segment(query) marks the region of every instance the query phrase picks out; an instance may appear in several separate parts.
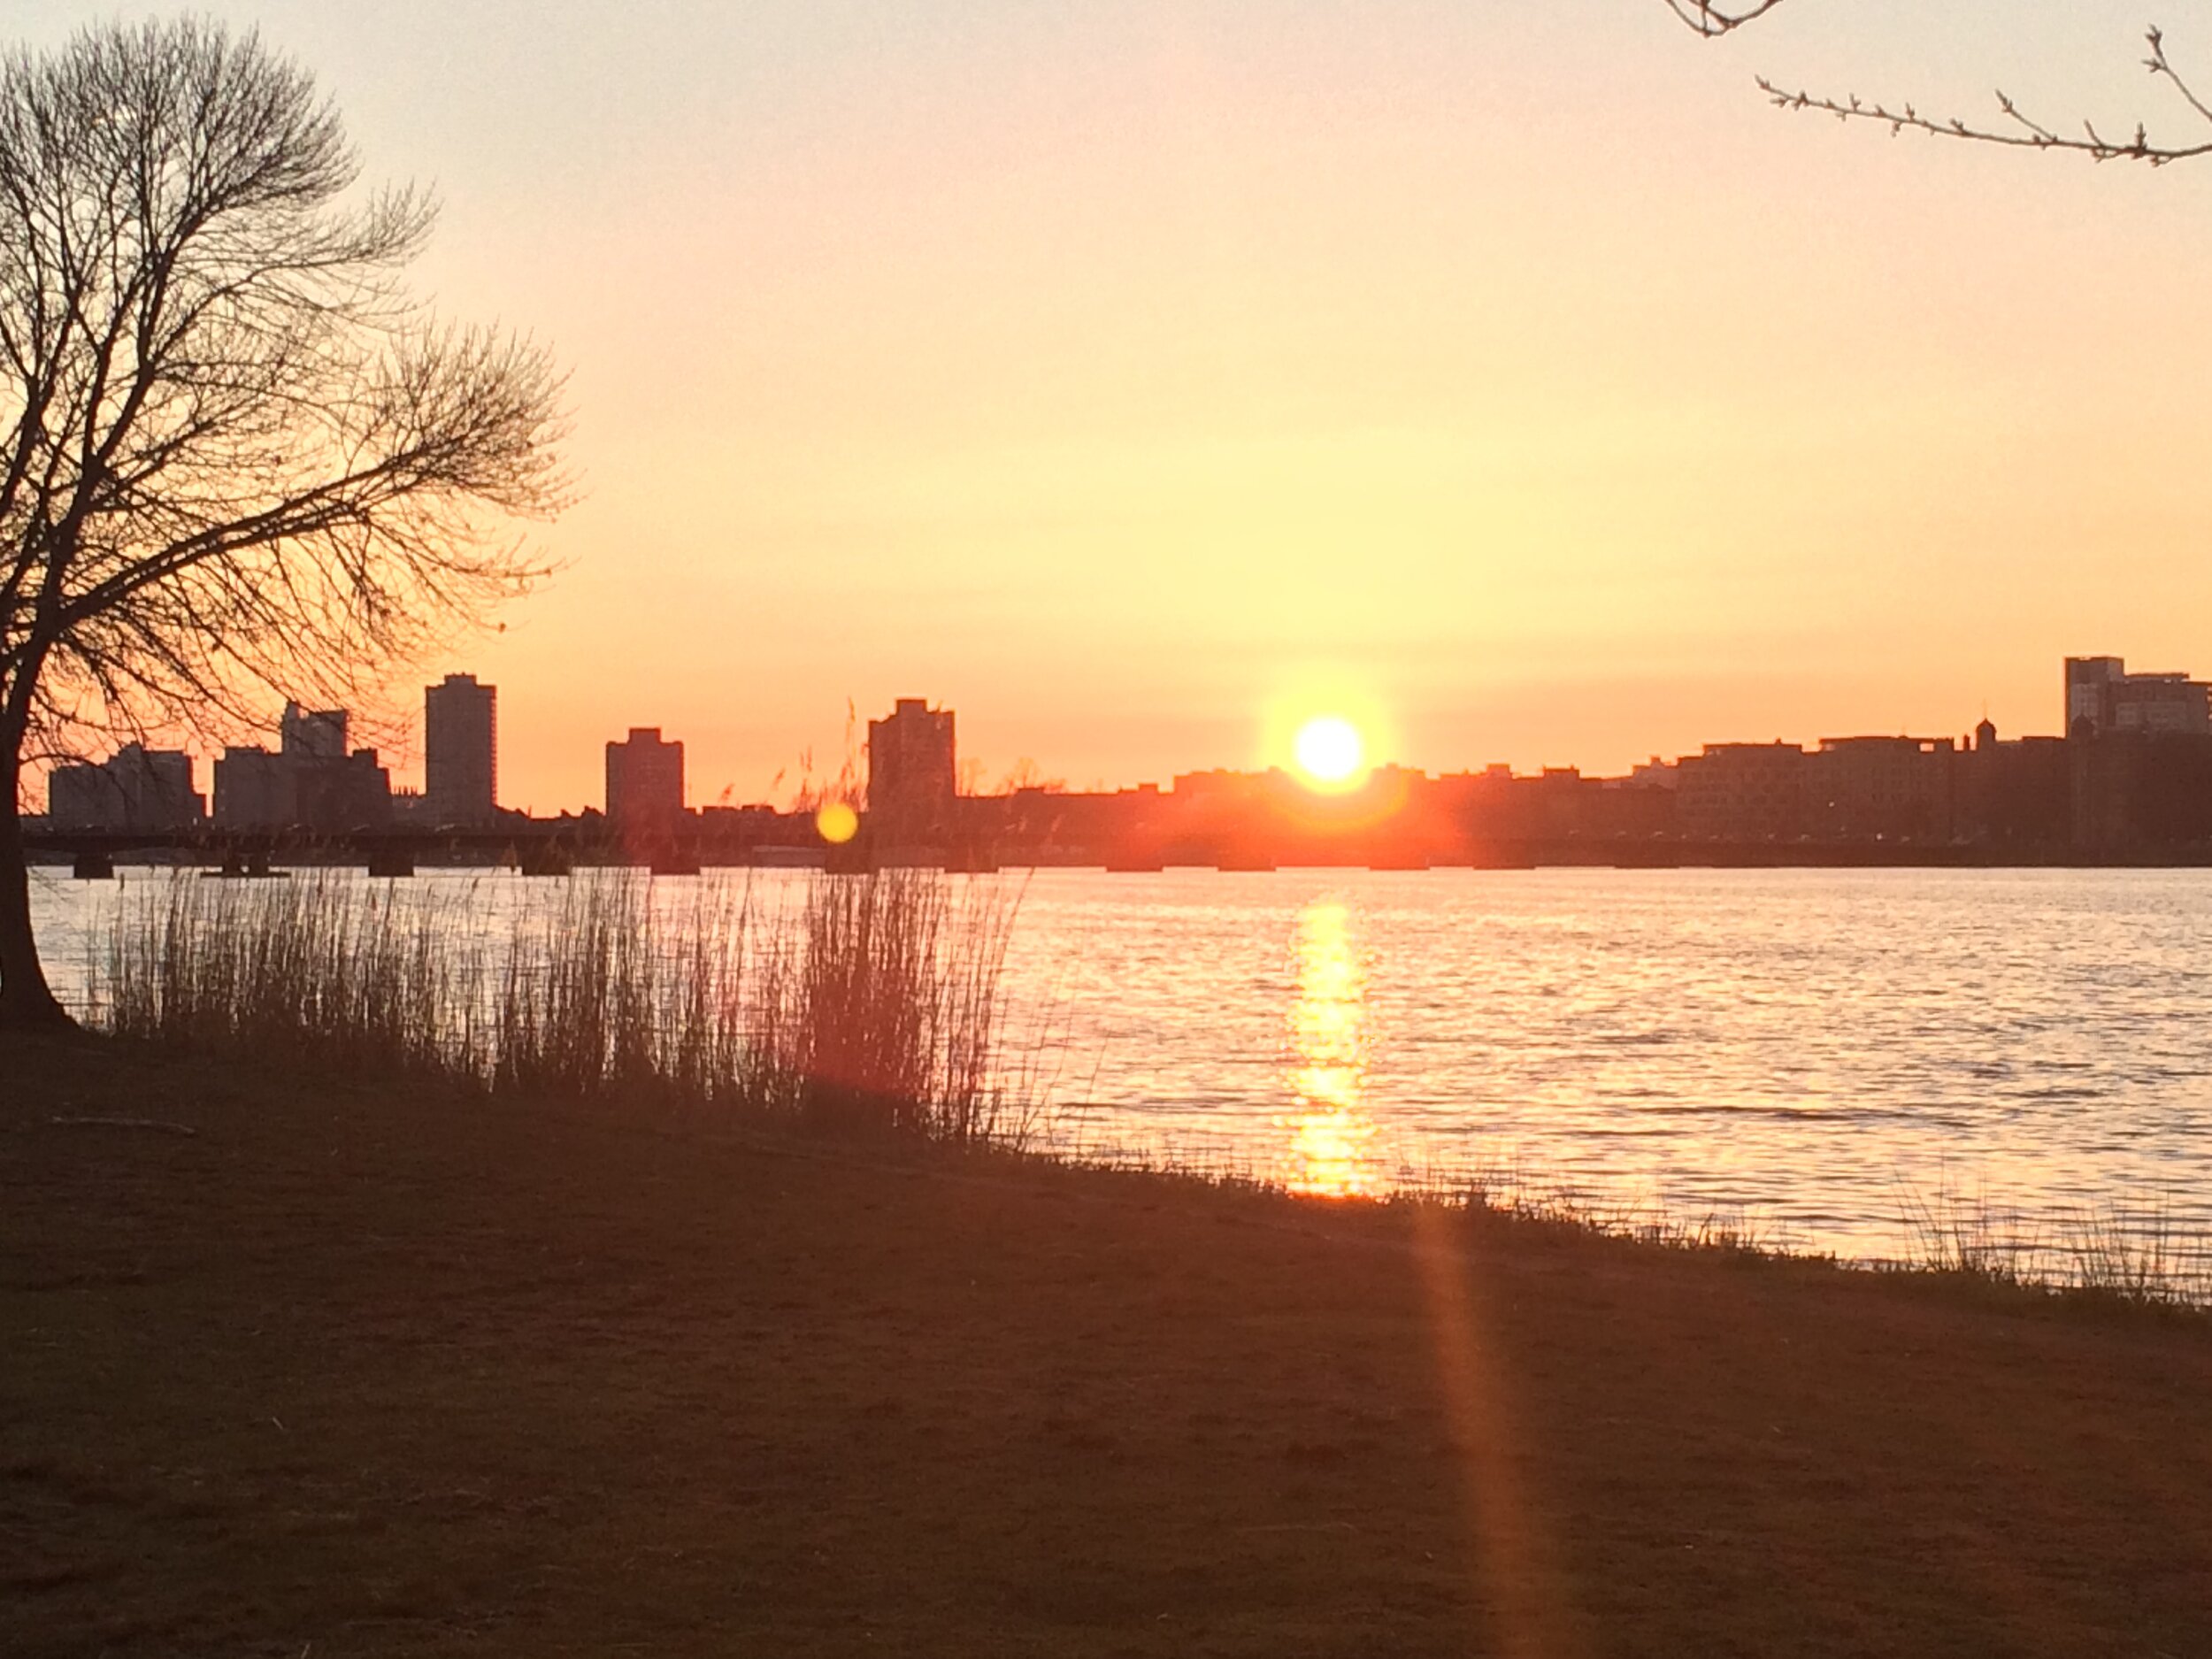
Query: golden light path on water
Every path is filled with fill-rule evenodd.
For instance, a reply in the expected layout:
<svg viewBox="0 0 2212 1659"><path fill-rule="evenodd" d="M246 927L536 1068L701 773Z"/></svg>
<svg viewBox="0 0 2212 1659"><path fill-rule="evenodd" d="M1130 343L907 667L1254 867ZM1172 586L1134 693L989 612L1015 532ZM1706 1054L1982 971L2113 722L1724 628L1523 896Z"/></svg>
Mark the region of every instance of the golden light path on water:
<svg viewBox="0 0 2212 1659"><path fill-rule="evenodd" d="M1347 904L1334 898L1318 898L1307 905L1300 917L1295 945L1298 985L1289 1018L1291 1063L1288 1081L1296 1109L1281 1122L1291 1133L1286 1184L1294 1191L1316 1195L1357 1196L1377 1193L1382 1183L1373 1148L1377 1128L1364 1110L1368 1059L1365 972Z"/></svg>

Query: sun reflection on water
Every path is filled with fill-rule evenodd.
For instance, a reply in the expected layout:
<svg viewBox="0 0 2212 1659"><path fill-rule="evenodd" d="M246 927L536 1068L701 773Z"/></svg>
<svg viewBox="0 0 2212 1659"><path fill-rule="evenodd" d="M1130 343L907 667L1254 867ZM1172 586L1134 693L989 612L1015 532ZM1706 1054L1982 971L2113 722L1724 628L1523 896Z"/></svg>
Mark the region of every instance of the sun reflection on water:
<svg viewBox="0 0 2212 1659"><path fill-rule="evenodd" d="M1290 1013L1289 1087L1296 1109L1278 1122L1291 1132L1286 1184L1296 1192L1329 1196L1363 1196L1379 1190L1381 1180L1372 1144L1376 1128L1365 1113L1368 1045L1364 970L1345 903L1325 897L1310 903L1301 915L1296 944L1298 992Z"/></svg>

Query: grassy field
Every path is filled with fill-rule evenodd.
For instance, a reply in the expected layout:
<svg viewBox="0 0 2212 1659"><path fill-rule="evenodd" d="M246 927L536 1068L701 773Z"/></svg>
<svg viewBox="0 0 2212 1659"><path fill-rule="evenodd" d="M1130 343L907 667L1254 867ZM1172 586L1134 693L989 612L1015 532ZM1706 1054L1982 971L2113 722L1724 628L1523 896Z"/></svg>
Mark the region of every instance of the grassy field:
<svg viewBox="0 0 2212 1659"><path fill-rule="evenodd" d="M757 1139L706 1122L273 1075L93 1041L0 1048L0 1644L8 1655L1409 1654L2197 1654L2212 1651L2212 1325L2193 1317L1733 1256L1640 1248L1509 1220L1317 1202L964 1154Z"/></svg>

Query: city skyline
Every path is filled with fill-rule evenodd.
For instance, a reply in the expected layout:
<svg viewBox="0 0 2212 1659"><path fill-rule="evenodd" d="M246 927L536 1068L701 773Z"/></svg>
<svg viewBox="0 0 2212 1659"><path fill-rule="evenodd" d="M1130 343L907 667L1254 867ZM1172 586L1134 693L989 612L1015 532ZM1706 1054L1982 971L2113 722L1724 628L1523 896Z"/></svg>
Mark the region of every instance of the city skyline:
<svg viewBox="0 0 2212 1659"><path fill-rule="evenodd" d="M658 8L644 20L560 4L525 32L495 12L399 4L366 12L274 1L209 6L313 67L344 112L369 178L434 181L448 211L420 269L442 307L530 326L569 363L582 499L539 543L562 569L462 656L506 691L502 793L541 810L595 794L598 744L636 718L685 733L694 798L761 799L803 753L839 754L848 702L875 710L920 687L968 712L967 746L1000 772L1025 756L1076 784L1264 761L1278 704L1362 700L1406 764L1436 770L1463 756L1618 771L1652 753L1787 732L1947 730L1985 709L2007 731L2041 726L2047 661L2087 639L2182 663L2212 599L2198 375L2212 332L2189 284L2212 251L2201 171L2103 168L1882 136L1767 108L1752 74L1981 112L1996 84L2059 117L2162 118L2139 66L2140 18L2024 0L2005 25L1895 4L1781 9L1755 33L1699 44L1663 10L1574 0L1538 11L1394 1L1355 23L1324 7L1094 6ZM107 12L87 0L29 0L17 33L35 48ZM2177 0L2158 17L2192 60L2212 50L2212 4ZM2126 304L2079 303L2124 280Z"/></svg>
<svg viewBox="0 0 2212 1659"><path fill-rule="evenodd" d="M685 741L657 726L628 726L625 738L605 740L600 798L541 810L499 800L497 687L460 671L423 687L422 731L447 723L445 789L413 789L377 749L351 747L349 710L311 710L288 703L277 724L280 749L233 744L216 757L199 807L164 806L162 812L239 827L280 821L295 800L359 800L357 782L330 796L330 783L289 781L299 765L342 766L365 780L396 810L427 826L486 827L504 812L549 818L601 812L611 820L664 824L704 805L806 813L827 800L846 803L882 821L887 804L900 833L941 833L941 801L1017 794L1115 795L1279 773L1320 796L1361 789L1371 777L1574 779L1668 787L1686 762L1755 757L1762 750L1803 757L1908 747L1951 754L2112 733L2169 733L2212 738L2212 684L2177 669L2131 669L2120 655L2064 657L2054 730L2002 731L1986 713L1964 734L1878 731L1868 726L1768 740L1713 739L1610 772L1574 762L1533 768L1464 757L1443 766L1416 766L1374 745L1375 733L1333 708L1318 708L1273 747L1281 751L1262 765L1218 761L1158 777L1071 782L1025 759L1001 778L958 750L952 706L899 696L833 772L801 778L777 800L694 799L687 772ZM108 756L56 768L48 777L49 813L61 825L94 823L104 810L128 826L141 794L150 788L182 803L196 787L196 757L184 751L150 750L134 739ZM327 808L295 816L344 827ZM624 809L623 796L633 790L649 804ZM151 783L149 763L163 770L164 783ZM226 765L234 781L218 795Z"/></svg>

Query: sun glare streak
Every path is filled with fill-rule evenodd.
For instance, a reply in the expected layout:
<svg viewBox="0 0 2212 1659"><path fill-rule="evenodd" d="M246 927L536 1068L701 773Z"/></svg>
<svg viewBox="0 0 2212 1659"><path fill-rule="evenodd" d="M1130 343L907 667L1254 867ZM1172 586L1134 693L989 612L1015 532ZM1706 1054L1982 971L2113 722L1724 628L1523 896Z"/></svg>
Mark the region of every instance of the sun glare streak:
<svg viewBox="0 0 2212 1659"><path fill-rule="evenodd" d="M1297 945L1299 990L1289 1017L1292 1061L1288 1080L1297 1110L1282 1122L1291 1131L1289 1186L1297 1192L1325 1196L1362 1196L1378 1191L1380 1179L1372 1148L1375 1128L1364 1112L1367 1061L1364 972L1354 942L1347 909L1340 902L1324 900L1310 904L1300 918Z"/></svg>
<svg viewBox="0 0 2212 1659"><path fill-rule="evenodd" d="M1514 1659L1578 1659L1590 1648L1559 1566L1557 1546L1528 1499L1517 1447L1519 1430L1488 1298L1466 1239L1438 1205L1417 1205L1412 1210L1413 1250L1423 1281L1437 1358L1439 1384L1464 1489L1473 1588L1493 1621L1493 1650Z"/></svg>

